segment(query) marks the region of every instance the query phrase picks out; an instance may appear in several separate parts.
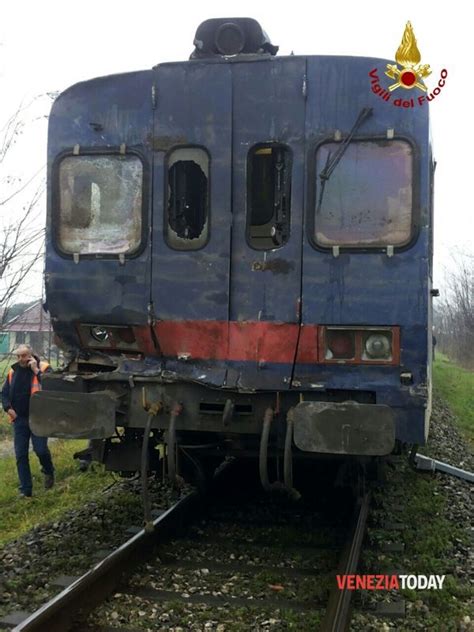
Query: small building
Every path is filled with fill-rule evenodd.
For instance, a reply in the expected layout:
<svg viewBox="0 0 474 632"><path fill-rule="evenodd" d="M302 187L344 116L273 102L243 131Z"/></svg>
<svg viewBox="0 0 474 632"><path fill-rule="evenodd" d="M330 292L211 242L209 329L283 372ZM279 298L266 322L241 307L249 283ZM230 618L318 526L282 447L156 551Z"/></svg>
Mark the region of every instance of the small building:
<svg viewBox="0 0 474 632"><path fill-rule="evenodd" d="M43 310L42 301L38 300L23 312L5 323L0 334L0 354L7 355L11 353L18 345L23 343L31 345L36 353L38 353L41 357L50 358L52 347L53 334L49 314Z"/></svg>

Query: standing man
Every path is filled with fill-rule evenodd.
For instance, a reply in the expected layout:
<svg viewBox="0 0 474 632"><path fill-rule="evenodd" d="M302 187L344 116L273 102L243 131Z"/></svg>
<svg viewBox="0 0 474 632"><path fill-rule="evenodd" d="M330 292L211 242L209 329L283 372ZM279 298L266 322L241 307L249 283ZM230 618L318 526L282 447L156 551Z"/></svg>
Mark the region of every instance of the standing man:
<svg viewBox="0 0 474 632"><path fill-rule="evenodd" d="M29 425L29 413L30 397L41 388L41 374L50 370L48 362L41 362L39 358L33 354L31 346L22 344L15 351L18 361L12 365L2 389L2 405L9 417L14 429L14 444L18 474L20 483L20 496L25 497L32 497L32 481L29 460L29 444L31 436L33 448L41 464L44 477L44 489L50 489L54 484L54 469L50 452L47 445L47 438L34 435L31 431Z"/></svg>

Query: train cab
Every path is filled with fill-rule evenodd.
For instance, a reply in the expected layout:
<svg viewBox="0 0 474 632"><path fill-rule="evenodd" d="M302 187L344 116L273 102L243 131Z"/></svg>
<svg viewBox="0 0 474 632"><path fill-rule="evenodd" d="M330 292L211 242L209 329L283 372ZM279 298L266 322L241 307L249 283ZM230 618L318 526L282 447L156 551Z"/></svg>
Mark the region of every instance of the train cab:
<svg viewBox="0 0 474 632"><path fill-rule="evenodd" d="M113 470L137 470L145 434L152 450L164 442L175 455L183 445L204 460L243 455L268 458L373 457L389 454L403 443L424 444L428 434L431 394L431 328L433 162L430 144L428 105L408 111L376 97L371 89L370 72L384 68L390 60L360 57L307 55L281 56L255 19L210 19L198 27L190 60L161 64L149 70L92 79L72 86L56 99L49 120L47 206L46 305L67 361L63 368L44 378L43 390L32 399L31 425L37 435L95 439L96 457Z"/></svg>

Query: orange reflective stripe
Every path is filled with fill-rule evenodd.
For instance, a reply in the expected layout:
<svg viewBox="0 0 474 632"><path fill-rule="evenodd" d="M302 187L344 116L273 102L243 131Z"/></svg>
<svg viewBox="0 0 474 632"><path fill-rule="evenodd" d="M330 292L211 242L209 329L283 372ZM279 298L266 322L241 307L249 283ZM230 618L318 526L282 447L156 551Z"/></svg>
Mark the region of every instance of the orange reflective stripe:
<svg viewBox="0 0 474 632"><path fill-rule="evenodd" d="M38 378L36 375L34 375L32 380L31 387L31 395L32 395L40 390L41 388Z"/></svg>
<svg viewBox="0 0 474 632"><path fill-rule="evenodd" d="M36 375L34 375L32 380L31 389L31 395L41 390L41 385ZM46 371L49 367L50 366L48 362L44 361L40 361L39 366L40 371L42 372Z"/></svg>
<svg viewBox="0 0 474 632"><path fill-rule="evenodd" d="M41 385L36 375L33 375L31 386L31 390L30 393L31 395L41 390ZM50 366L48 362L44 361L40 361L39 366L41 372L46 371ZM11 384L12 378L15 369L10 369L8 373L8 383Z"/></svg>

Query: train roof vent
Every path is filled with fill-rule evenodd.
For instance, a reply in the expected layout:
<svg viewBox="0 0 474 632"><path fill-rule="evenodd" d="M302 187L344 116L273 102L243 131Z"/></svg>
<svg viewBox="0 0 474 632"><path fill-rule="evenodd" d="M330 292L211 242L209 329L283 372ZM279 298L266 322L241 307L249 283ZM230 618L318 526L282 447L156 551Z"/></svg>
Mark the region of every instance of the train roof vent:
<svg viewBox="0 0 474 632"><path fill-rule="evenodd" d="M191 55L191 59L219 56L233 56L241 54L266 54L276 55L279 47L272 45L267 35L258 22L251 18L215 18L204 21L197 29L194 41L195 48Z"/></svg>

